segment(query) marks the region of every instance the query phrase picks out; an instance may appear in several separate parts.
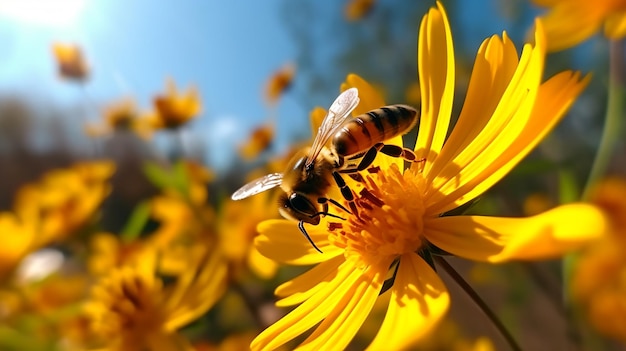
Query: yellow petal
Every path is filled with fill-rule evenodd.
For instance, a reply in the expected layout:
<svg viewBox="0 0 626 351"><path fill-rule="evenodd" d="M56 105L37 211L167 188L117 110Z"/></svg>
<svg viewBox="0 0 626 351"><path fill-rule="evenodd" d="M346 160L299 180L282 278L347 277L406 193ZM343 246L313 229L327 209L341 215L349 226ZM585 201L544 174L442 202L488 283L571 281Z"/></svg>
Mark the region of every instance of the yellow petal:
<svg viewBox="0 0 626 351"><path fill-rule="evenodd" d="M272 260L271 260L260 254L258 250L254 247L250 247L247 258L247 263L251 270L262 279L270 279L275 275L278 268L278 264Z"/></svg>
<svg viewBox="0 0 626 351"><path fill-rule="evenodd" d="M305 228L310 237L316 245L324 253L320 253L311 245L298 228L298 222L278 219L276 220L267 220L260 223L257 228L259 235L255 239L255 245L261 254L275 261L296 265L308 265L326 261L343 253L343 250L331 244L328 239L327 229L323 227L324 222L317 226L305 224Z"/></svg>
<svg viewBox="0 0 626 351"><path fill-rule="evenodd" d="M617 11L612 13L606 18L604 31L606 36L611 39L620 39L626 37L626 11Z"/></svg>
<svg viewBox="0 0 626 351"><path fill-rule="evenodd" d="M214 251L207 252L203 249L194 265L181 276L172 289L168 291L168 297L165 297L167 313L167 321L164 326L165 330L172 331L176 330L203 315L212 307L223 294L226 288L227 266L218 252Z"/></svg>
<svg viewBox="0 0 626 351"><path fill-rule="evenodd" d="M442 5L438 2L438 9L431 8L428 14L424 16L420 25L418 49L418 69L420 80L421 100L422 104L418 138L415 147L417 159L426 158L426 165L419 165L424 167L424 172L428 172L435 157L440 151L448 131L452 108L455 83L455 64L453 44L448 19Z"/></svg>
<svg viewBox="0 0 626 351"><path fill-rule="evenodd" d="M548 44L548 51L557 51L566 49L576 45L587 39L599 30L602 23L605 9L594 2L586 1L565 1L556 6L549 12L540 18L544 22Z"/></svg>
<svg viewBox="0 0 626 351"><path fill-rule="evenodd" d="M427 222L428 230L424 232L429 241L444 250L458 256L480 261L499 262L511 260L534 260L554 258L576 249L591 241L602 237L608 230L608 220L602 211L594 206L582 203L575 203L557 207L551 210L535 216L523 218L514 218L475 216L454 216L432 219Z"/></svg>
<svg viewBox="0 0 626 351"><path fill-rule="evenodd" d="M331 311L345 298L346 294L350 293L355 283L359 281L361 272L354 267L354 263L346 261L336 270L336 275L323 289L279 320L259 334L253 341L250 346L252 350L273 350L302 334L328 316Z"/></svg>
<svg viewBox="0 0 626 351"><path fill-rule="evenodd" d="M330 313L315 330L298 348L298 350L309 350L313 351L322 349L329 345L338 350L345 349L361 327L376 301L379 294L386 275L386 269L378 271L374 266L370 266L364 271L356 270L351 274L357 277L356 281L352 284L344 294L340 302L336 305Z"/></svg>
<svg viewBox="0 0 626 351"><path fill-rule="evenodd" d="M478 51L472 72L463 108L455 126L429 171L427 181L432 182L445 166L453 162L454 158L474 140L489 122L516 69L518 62L518 52L509 37L504 33L502 38L496 35L484 41Z"/></svg>
<svg viewBox="0 0 626 351"><path fill-rule="evenodd" d="M276 306L287 306L299 304L306 300L330 282L336 273L337 269L346 259L342 256L338 256L327 261L320 263L308 271L291 280L280 285L275 291L275 295L284 298L276 302Z"/></svg>
<svg viewBox="0 0 626 351"><path fill-rule="evenodd" d="M441 200L436 207L432 208L433 213L441 213L457 207L478 196L488 189L501 179L527 155L554 127L561 119L590 80L589 76L581 80L579 73L566 71L555 76L540 86L531 114L520 130L513 130L513 123L506 127L492 143L468 164L462 172L461 180L451 179L440 191L447 194L446 198Z"/></svg>
<svg viewBox="0 0 626 351"><path fill-rule="evenodd" d="M391 294L388 310L378 334L368 348L368 350L401 350L406 349L421 338L429 334L445 314L450 303L449 295L445 286L439 277L426 262L415 253L410 253L402 256Z"/></svg>

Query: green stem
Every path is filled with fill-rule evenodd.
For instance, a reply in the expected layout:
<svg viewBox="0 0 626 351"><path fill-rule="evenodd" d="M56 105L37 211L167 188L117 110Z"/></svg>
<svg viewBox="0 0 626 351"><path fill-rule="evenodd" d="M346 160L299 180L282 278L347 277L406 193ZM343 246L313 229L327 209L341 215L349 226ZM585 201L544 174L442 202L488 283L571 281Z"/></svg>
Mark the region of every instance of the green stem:
<svg viewBox="0 0 626 351"><path fill-rule="evenodd" d="M601 139L583 194L583 199L588 199L590 190L593 186L606 172L609 166L616 145L622 133L623 127L623 121L626 117L624 107L624 102L626 98L626 77L624 64L626 60L624 41L611 41L609 54L610 58L609 67L607 108L603 133Z"/></svg>
<svg viewBox="0 0 626 351"><path fill-rule="evenodd" d="M624 64L626 60L626 41L620 40L609 41L609 66L607 106L604 127L599 146L581 197L584 200L589 200L591 188L608 172L616 147L624 133L625 106L626 92L626 68ZM583 317L569 299L568 289L573 268L577 260L576 254L569 254L562 259L563 273L563 297L568 323L568 334L572 342L577 345L590 344L602 345L604 341L592 332L585 333L583 338L583 326L580 321Z"/></svg>
<svg viewBox="0 0 626 351"><path fill-rule="evenodd" d="M440 267L444 269L446 272L473 301L477 306L490 321L504 339L505 339L511 350L518 351L522 350L513 337L492 310L487 305L478 294L444 258L440 256L433 256L434 259Z"/></svg>

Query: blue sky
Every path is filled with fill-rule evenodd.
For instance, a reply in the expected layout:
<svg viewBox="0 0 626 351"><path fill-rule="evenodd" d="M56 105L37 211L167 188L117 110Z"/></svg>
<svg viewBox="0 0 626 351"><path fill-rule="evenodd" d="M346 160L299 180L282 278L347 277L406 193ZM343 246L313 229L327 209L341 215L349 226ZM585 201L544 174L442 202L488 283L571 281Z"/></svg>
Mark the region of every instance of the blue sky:
<svg viewBox="0 0 626 351"><path fill-rule="evenodd" d="M263 86L271 73L297 56L296 45L284 25L281 15L286 0L244 1L190 0L186 1L112 0L0 0L0 94L17 94L28 97L35 103L42 100L60 107L84 106L88 95L89 120L98 120L98 108L129 94L136 99L140 107L147 109L153 96L164 90L165 78L172 77L181 89L193 84L199 88L203 99L204 113L186 132L185 141L208 148L211 166L226 166L240 143L247 137L251 129L264 122L270 113L263 99ZM511 24L502 17L503 6L528 5L525 1L480 0L476 1L457 1L455 11L450 10L456 49L474 52L485 37L508 30L516 43L522 42L526 27L510 28ZM83 89L58 79L49 46L54 41L78 43L83 47L93 69L92 78ZM289 137L308 134L308 106L299 105L295 97L288 92L280 102L278 109L277 152L285 148ZM318 5L337 7L328 11L342 11L345 1L335 1ZM313 49L316 54L323 54L321 49L332 50L333 41L323 41L327 47ZM310 25L324 28L324 18L312 18ZM79 136L80 123L69 127ZM37 139L45 139L45 130L40 130ZM529 25L533 19L526 13ZM520 9L512 7L511 14Z"/></svg>
<svg viewBox="0 0 626 351"><path fill-rule="evenodd" d="M0 42L4 43L0 55L0 93L19 93L37 99L49 100L60 106L71 106L83 103L85 93L78 87L58 79L50 51L50 43L55 41L80 43L93 69L93 75L85 88L91 100L100 105L126 95L135 97L140 106L147 108L153 95L164 90L165 78L172 77L182 89L192 83L199 87L204 102L204 113L186 137L202 142L215 151L210 161L223 164L229 151L245 138L251 129L265 120L270 113L262 97L263 87L269 75L294 56L294 47L281 24L279 6L281 0L255 1L203 1L159 2L144 0L124 1L46 0L54 5L43 9L34 1L30 0L30 15L25 15L21 9L7 11L0 9ZM279 115L303 114L308 113L286 95L279 107ZM0 8L7 4L25 0L0 0ZM48 20L54 10L59 20ZM89 118L97 120L97 111ZM64 3L71 5L66 9L61 8Z"/></svg>

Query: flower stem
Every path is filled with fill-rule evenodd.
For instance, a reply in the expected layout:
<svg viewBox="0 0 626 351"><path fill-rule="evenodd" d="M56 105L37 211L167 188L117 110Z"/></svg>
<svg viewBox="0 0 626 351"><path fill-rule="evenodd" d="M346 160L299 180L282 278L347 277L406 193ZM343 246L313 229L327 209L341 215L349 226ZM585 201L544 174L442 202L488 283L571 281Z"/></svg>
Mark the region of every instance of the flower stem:
<svg viewBox="0 0 626 351"><path fill-rule="evenodd" d="M449 276L458 284L473 301L477 306L491 322L501 335L505 339L511 350L518 351L522 350L515 340L492 310L487 305L478 294L448 262L442 256L433 256L434 259L440 267L444 269Z"/></svg>
<svg viewBox="0 0 626 351"><path fill-rule="evenodd" d="M589 195L589 190L606 172L609 166L613 152L623 130L624 108L624 101L626 98L626 67L623 66L626 59L625 49L626 47L624 40L619 41L615 40L610 42L609 57L608 97L604 128L601 139L583 194L583 199L587 199Z"/></svg>

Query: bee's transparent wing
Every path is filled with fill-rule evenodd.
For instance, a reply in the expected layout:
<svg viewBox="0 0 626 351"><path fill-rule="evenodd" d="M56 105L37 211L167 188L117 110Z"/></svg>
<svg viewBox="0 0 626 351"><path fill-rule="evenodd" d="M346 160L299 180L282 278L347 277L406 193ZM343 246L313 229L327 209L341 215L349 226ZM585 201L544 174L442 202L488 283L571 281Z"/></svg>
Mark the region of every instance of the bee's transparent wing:
<svg viewBox="0 0 626 351"><path fill-rule="evenodd" d="M246 184L232 194L231 198L234 200L240 200L273 188L280 185L282 181L282 173L272 173L256 179Z"/></svg>
<svg viewBox="0 0 626 351"><path fill-rule="evenodd" d="M308 166L315 160L326 143L346 121L359 102L358 91L356 88L350 88L339 95L331 105L319 129L307 158L306 165Z"/></svg>

